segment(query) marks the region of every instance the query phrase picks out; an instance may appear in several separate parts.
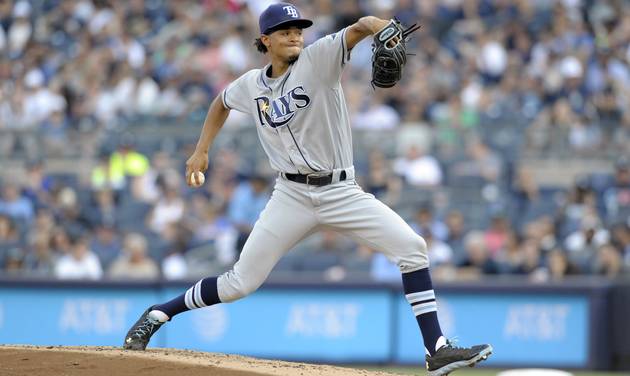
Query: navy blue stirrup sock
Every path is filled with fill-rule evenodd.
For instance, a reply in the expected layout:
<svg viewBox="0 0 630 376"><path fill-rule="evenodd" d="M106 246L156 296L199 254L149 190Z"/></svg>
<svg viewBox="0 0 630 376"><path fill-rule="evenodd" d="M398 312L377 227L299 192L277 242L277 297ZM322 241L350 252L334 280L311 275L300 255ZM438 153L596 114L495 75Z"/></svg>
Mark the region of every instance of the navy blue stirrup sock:
<svg viewBox="0 0 630 376"><path fill-rule="evenodd" d="M219 303L220 303L217 287L217 278L214 277L202 279L190 288L183 294L163 304L153 306L153 310L158 310L164 313L171 318L180 313L197 308L201 308Z"/></svg>
<svg viewBox="0 0 630 376"><path fill-rule="evenodd" d="M437 306L428 267L417 271L402 274L403 287L406 298L411 305L421 331L425 347L429 352L430 355L434 355L437 341L443 335L439 323L437 313Z"/></svg>

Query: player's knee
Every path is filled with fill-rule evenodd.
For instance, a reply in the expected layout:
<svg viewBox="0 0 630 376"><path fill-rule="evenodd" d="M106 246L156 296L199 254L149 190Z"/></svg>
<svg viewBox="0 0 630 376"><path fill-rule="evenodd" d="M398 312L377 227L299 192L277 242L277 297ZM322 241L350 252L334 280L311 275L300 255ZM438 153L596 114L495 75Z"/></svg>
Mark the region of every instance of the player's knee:
<svg viewBox="0 0 630 376"><path fill-rule="evenodd" d="M415 234L409 237L406 241L404 248L408 254L413 255L427 255L427 244L425 240L420 235Z"/></svg>
<svg viewBox="0 0 630 376"><path fill-rule="evenodd" d="M256 291L260 286L262 284L255 281L248 281L246 282L241 284L241 289L240 287L239 293L244 297L249 295Z"/></svg>
<svg viewBox="0 0 630 376"><path fill-rule="evenodd" d="M246 283L241 283L234 287L230 292L229 296L225 297L230 301L234 301L245 297L256 291L259 285L248 282L244 282Z"/></svg>
<svg viewBox="0 0 630 376"><path fill-rule="evenodd" d="M401 271L404 272L414 271L419 269L428 267L429 264L427 248L427 242L421 237L417 235L409 239L409 243L407 247L408 251L400 259L398 265Z"/></svg>
<svg viewBox="0 0 630 376"><path fill-rule="evenodd" d="M228 303L246 297L258 289L262 283L262 282L249 279L240 278L232 272L228 272L219 278L218 284L219 290L219 295L221 302Z"/></svg>
<svg viewBox="0 0 630 376"><path fill-rule="evenodd" d="M428 253L428 247L426 242L424 238L420 236L417 236L417 239L415 240L416 244L416 249L423 255L427 255Z"/></svg>

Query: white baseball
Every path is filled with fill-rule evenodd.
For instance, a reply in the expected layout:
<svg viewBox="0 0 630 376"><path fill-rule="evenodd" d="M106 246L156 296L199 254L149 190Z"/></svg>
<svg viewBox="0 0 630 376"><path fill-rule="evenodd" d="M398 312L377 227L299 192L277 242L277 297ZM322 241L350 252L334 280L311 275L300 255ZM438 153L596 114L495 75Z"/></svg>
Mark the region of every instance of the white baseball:
<svg viewBox="0 0 630 376"><path fill-rule="evenodd" d="M202 172L198 171L196 172L194 172L191 176L191 185L194 187L199 187L203 185L205 181L205 176Z"/></svg>

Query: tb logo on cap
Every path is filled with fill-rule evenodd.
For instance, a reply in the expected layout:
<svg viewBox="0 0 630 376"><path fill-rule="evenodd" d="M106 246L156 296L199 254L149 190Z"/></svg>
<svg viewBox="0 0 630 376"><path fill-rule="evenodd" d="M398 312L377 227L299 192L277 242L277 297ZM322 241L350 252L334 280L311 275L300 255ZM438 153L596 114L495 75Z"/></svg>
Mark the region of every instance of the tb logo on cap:
<svg viewBox="0 0 630 376"><path fill-rule="evenodd" d="M292 6L284 6L283 9L288 13L286 14L294 18L298 18L299 16L297 9Z"/></svg>

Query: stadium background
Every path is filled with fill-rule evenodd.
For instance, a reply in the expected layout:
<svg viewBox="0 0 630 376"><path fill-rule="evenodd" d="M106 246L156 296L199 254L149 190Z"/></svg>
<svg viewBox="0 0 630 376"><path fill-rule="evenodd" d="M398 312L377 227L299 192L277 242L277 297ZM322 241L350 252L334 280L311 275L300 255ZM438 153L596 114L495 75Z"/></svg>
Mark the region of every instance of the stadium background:
<svg viewBox="0 0 630 376"><path fill-rule="evenodd" d="M586 280L613 286L629 276L630 263L630 9L624 1L561 0L338 1L295 1L315 23L305 34L307 44L368 14L386 18L396 16L408 25L419 21L423 28L409 43L413 52L401 83L393 89L373 91L370 85L370 41L357 45L342 79L352 121L355 161L361 185L396 210L427 240L437 286L478 285L482 288L506 280L515 285L591 286ZM183 183L183 163L193 149L210 101L225 85L247 70L266 63L253 46L259 14L268 1L0 1L0 269L7 292L25 280L63 280L78 284L94 281L140 281L144 282L193 280L229 269L270 193L274 177L259 145L252 120L233 112L211 151L210 166L203 189L191 190ZM326 231L302 242L281 261L270 278L277 283L319 281L331 289L351 283L395 286L400 278L397 269L379 254ZM12 342L6 327L0 326L0 342ZM0 297L9 309L10 293ZM477 293L480 305L490 297Z"/></svg>

